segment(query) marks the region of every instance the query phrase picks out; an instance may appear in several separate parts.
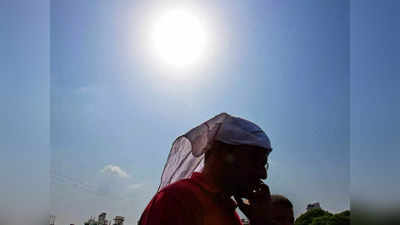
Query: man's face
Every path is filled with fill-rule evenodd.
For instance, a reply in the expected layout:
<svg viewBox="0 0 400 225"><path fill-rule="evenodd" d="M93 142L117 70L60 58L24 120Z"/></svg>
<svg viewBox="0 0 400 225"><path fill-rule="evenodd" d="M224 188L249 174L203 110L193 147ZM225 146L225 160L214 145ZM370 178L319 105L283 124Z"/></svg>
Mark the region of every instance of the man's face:
<svg viewBox="0 0 400 225"><path fill-rule="evenodd" d="M267 168L268 156L270 151L261 148L249 146L235 146L227 156L232 158L230 158L232 166L231 177L232 181L236 187L237 194L245 194L250 192L255 189L262 180L267 178Z"/></svg>
<svg viewBox="0 0 400 225"><path fill-rule="evenodd" d="M281 206L277 205L279 206L272 206L271 209L271 219L278 225L293 225L294 223L293 209L287 207Z"/></svg>

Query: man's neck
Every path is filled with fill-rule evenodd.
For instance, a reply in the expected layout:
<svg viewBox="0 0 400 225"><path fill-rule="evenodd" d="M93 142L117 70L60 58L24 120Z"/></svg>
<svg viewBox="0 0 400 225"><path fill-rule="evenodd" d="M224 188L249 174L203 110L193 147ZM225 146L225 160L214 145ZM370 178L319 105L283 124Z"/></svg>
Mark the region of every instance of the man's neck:
<svg viewBox="0 0 400 225"><path fill-rule="evenodd" d="M219 173L217 172L222 170L205 168L204 169L202 172L202 173L207 181L212 185L219 191L231 197L233 194L234 193L232 189L233 189L231 185L226 182L225 181L226 177Z"/></svg>

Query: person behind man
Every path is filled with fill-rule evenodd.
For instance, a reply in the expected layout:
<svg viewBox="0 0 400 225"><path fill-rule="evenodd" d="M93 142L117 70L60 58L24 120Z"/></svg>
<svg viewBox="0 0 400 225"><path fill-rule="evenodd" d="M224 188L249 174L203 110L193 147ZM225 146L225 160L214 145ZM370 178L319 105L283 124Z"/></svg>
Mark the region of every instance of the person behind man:
<svg viewBox="0 0 400 225"><path fill-rule="evenodd" d="M241 225L240 219L235 210L237 206L249 218L251 225L268 225L272 224L270 216L271 201L269 187L260 180L267 178L268 156L272 150L269 138L257 125L247 120L222 113L194 128L184 135L177 138L172 147L162 174L161 183L157 192L144 211L139 221L138 225L186 225L190 224L197 225ZM236 202L231 199L232 195Z"/></svg>
<svg viewBox="0 0 400 225"><path fill-rule="evenodd" d="M282 195L271 195L271 220L277 225L293 225L294 223L294 219L293 206L289 199Z"/></svg>

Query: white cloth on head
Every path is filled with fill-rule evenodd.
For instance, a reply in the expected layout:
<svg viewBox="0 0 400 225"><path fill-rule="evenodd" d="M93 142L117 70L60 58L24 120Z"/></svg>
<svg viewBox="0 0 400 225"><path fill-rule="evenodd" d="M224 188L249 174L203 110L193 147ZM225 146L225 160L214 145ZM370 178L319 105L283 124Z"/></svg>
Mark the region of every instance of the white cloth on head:
<svg viewBox="0 0 400 225"><path fill-rule="evenodd" d="M266 149L271 150L271 144L269 139L262 129L255 124L247 120L237 117L233 117L226 113L221 113L213 118L190 130L190 131L176 139L173 144L163 171L160 185L158 189L159 190L168 185L182 179L188 178L194 171L201 171L204 163L204 153L210 149L212 144L215 140L232 145L247 145L259 147Z"/></svg>

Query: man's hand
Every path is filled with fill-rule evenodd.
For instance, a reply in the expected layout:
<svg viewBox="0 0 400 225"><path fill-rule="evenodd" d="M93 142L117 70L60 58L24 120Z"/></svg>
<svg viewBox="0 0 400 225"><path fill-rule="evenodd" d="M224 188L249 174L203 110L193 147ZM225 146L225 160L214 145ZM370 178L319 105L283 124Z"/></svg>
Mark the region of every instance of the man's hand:
<svg viewBox="0 0 400 225"><path fill-rule="evenodd" d="M244 196L249 200L247 205L239 196L234 196L239 208L247 217L250 221L251 225L268 225L273 224L270 219L271 205L271 197L269 187L265 184L260 184L258 188L253 192L248 194L248 196Z"/></svg>

